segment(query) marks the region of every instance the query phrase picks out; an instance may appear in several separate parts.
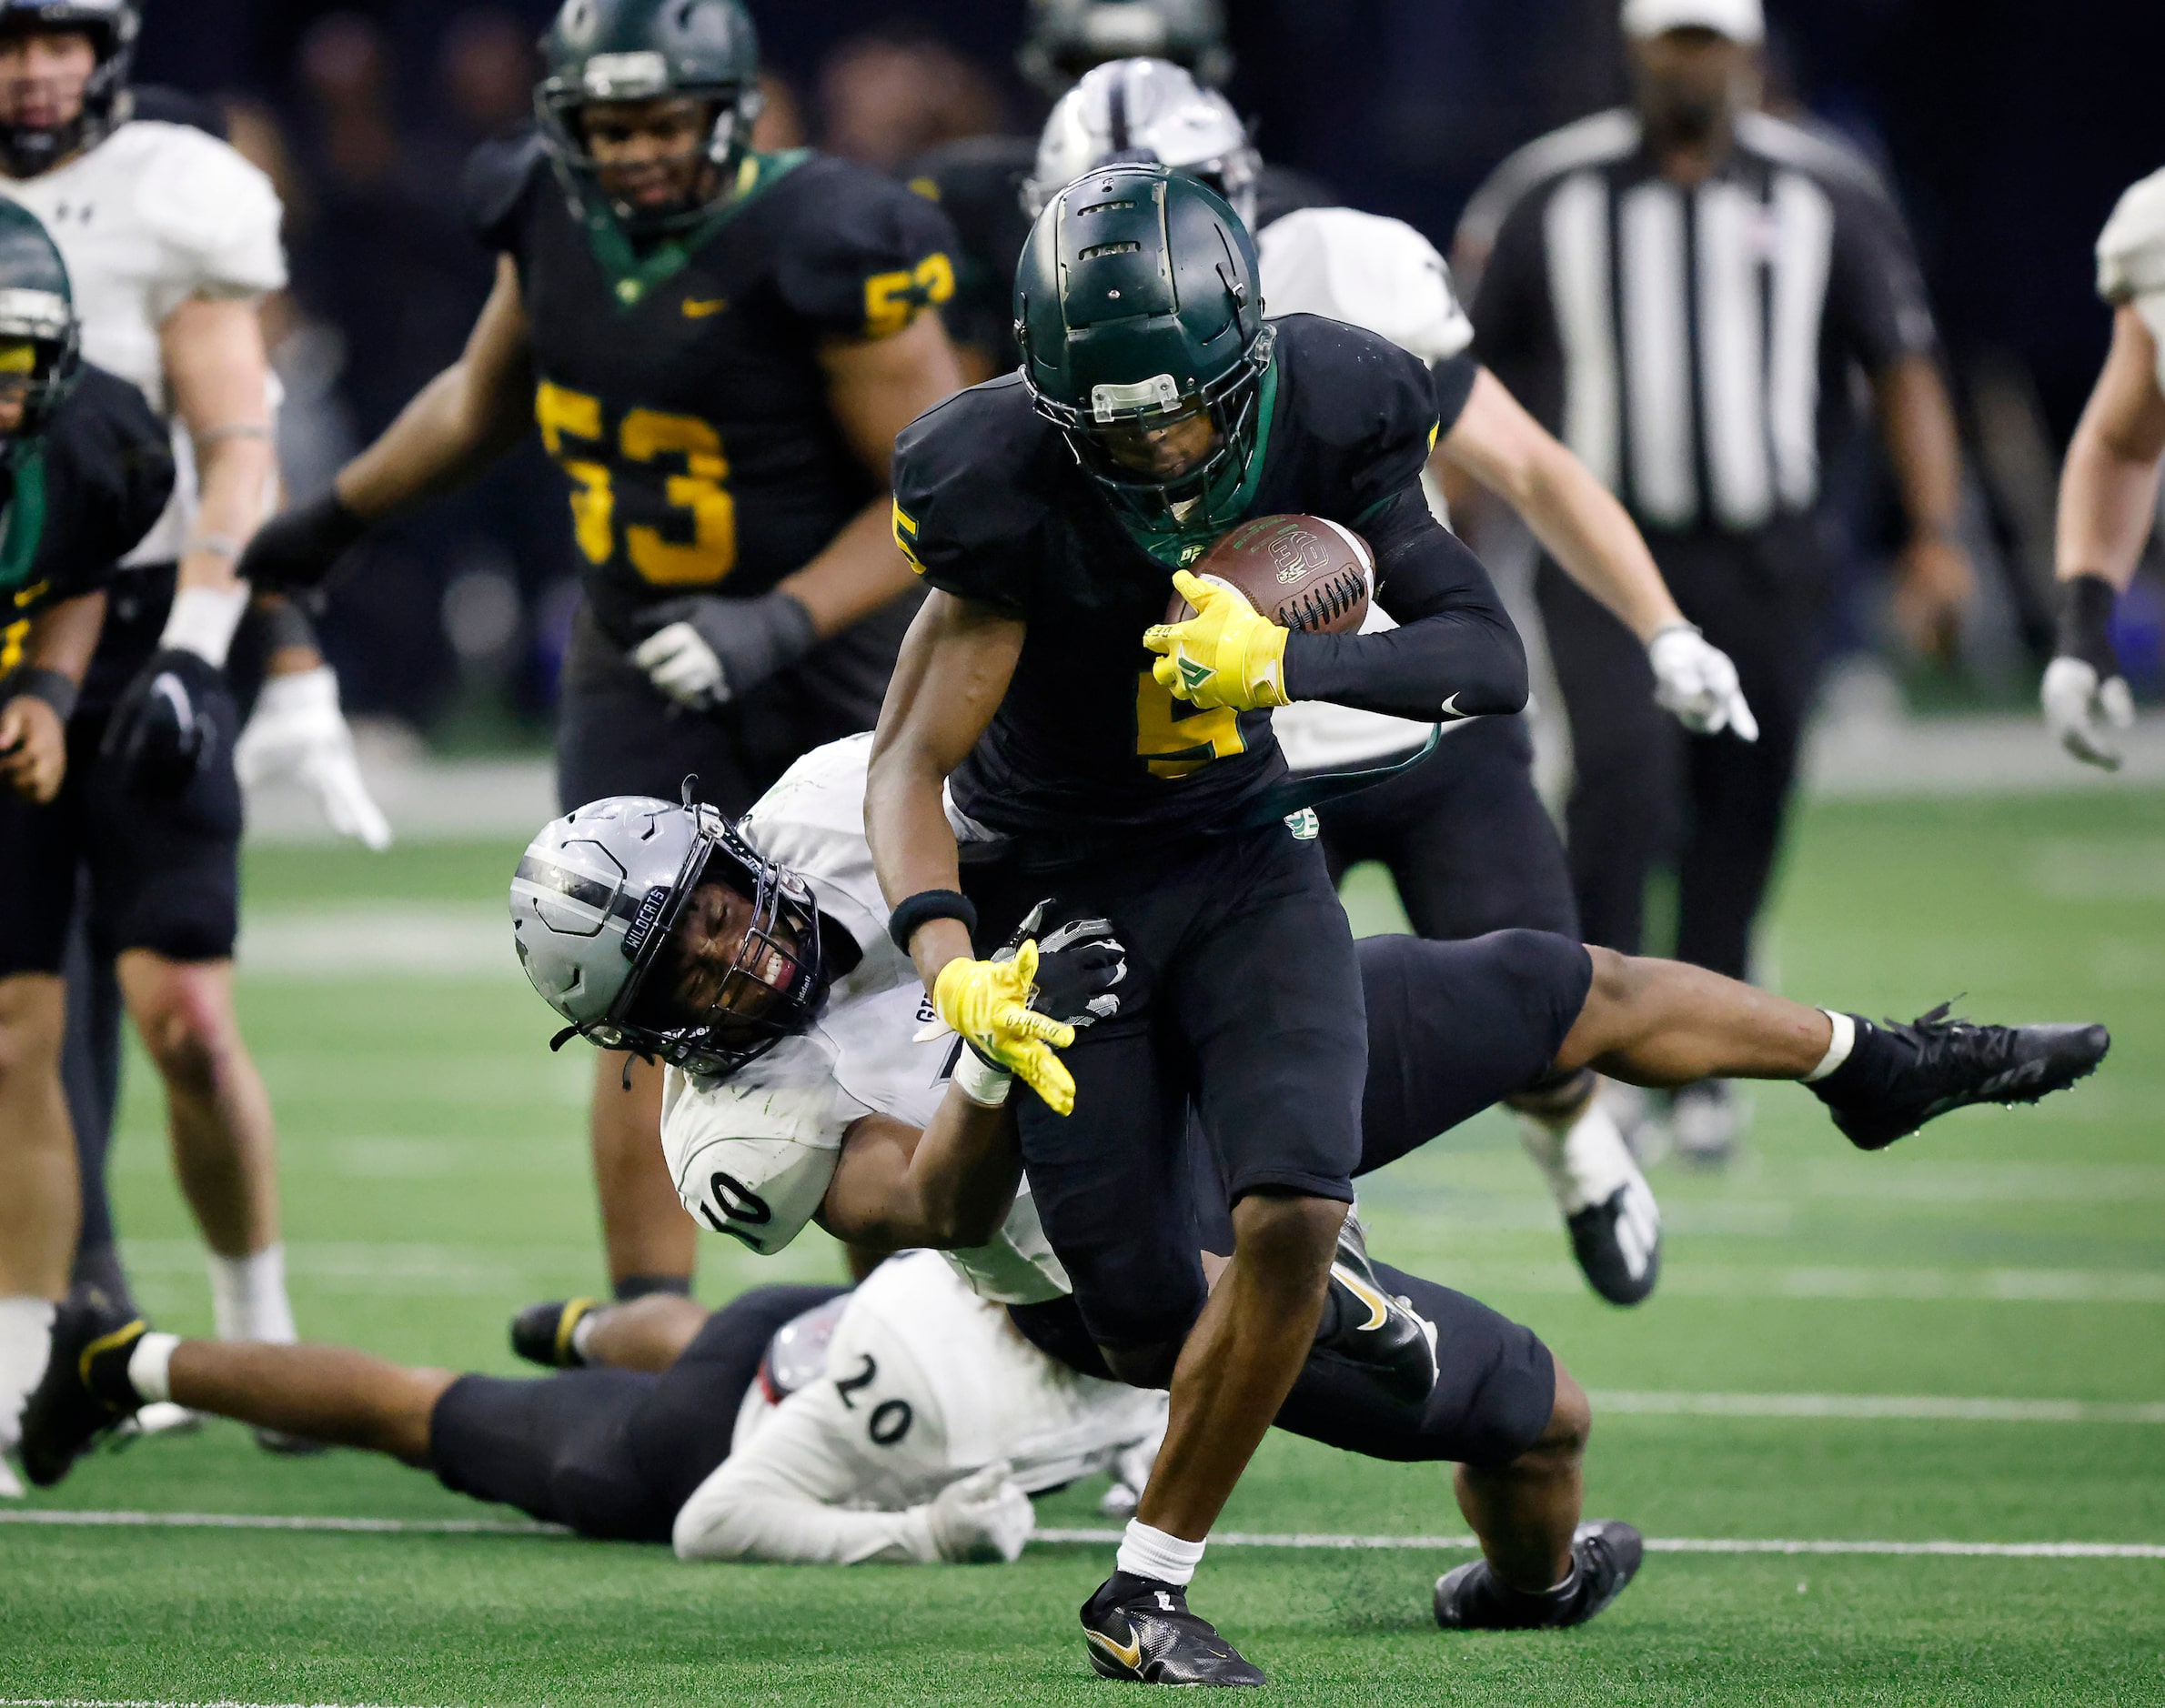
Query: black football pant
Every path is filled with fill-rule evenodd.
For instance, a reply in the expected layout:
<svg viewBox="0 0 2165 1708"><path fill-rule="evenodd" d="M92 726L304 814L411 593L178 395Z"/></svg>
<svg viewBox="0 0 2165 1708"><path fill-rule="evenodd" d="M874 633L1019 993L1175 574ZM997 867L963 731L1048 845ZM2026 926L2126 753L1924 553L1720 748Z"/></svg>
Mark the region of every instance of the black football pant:
<svg viewBox="0 0 2165 1708"><path fill-rule="evenodd" d="M1085 1029L1062 1057L1077 1084L1074 1112L1064 1119L1020 1089L1017 1108L1022 1148L1040 1216L1098 1345L1123 1350L1180 1341L1208 1297L1199 1260L1203 1213L1187 1131L1191 1105L1224 1169L1227 1203L1261 1191L1351 1201L1367 1051L1360 980L1351 931L1319 848L1274 822L1260 829L1176 840L1046 870L1016 859L962 869L980 911L978 952L992 953L1036 901L1051 899L1048 920L1107 917L1127 954L1119 1014Z"/></svg>
<svg viewBox="0 0 2165 1708"><path fill-rule="evenodd" d="M1492 716L1447 728L1435 752L1404 773L1318 809L1334 879L1357 862L1375 859L1389 869L1415 933L1430 939L1464 939L1516 927L1578 938L1578 916L1563 842L1533 786L1531 742L1523 718Z"/></svg>
<svg viewBox="0 0 2165 1708"><path fill-rule="evenodd" d="M1566 701L1576 778L1566 818L1571 868L1586 940L1629 954L1641 949L1646 879L1652 867L1674 859L1678 883L1677 959L1741 980L1747 973L1752 933L1777 858L1819 662L1818 628L1831 580L1815 545L1798 530L1748 537L1652 538L1655 555L1685 615L1734 660L1760 729L1758 742L1690 736L1653 701L1653 678L1642 645L1626 628L1545 559L1536 587L1552 656Z"/></svg>
<svg viewBox="0 0 2165 1708"><path fill-rule="evenodd" d="M753 1289L714 1313L669 1370L659 1374L603 1368L575 1370L528 1380L462 1375L438 1399L430 1420L430 1464L445 1487L599 1539L668 1542L678 1510L728 1454L739 1411L776 1332L795 1318L848 1290L831 1286L777 1285Z"/></svg>

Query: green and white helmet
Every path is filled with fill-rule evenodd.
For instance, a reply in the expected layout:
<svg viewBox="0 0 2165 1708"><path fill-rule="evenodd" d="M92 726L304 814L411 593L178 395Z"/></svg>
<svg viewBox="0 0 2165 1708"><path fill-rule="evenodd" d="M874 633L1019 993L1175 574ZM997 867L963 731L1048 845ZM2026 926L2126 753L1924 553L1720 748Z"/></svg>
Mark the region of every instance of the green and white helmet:
<svg viewBox="0 0 2165 1708"><path fill-rule="evenodd" d="M582 213L606 206L627 229L639 236L660 236L694 226L730 188L760 106L758 37L750 17L740 0L566 0L541 43L546 72L536 91L537 118L542 137ZM653 212L612 201L599 188L599 166L586 141L580 110L589 104L644 101L686 96L711 104L714 117L704 151L714 169L707 193L671 208Z"/></svg>
<svg viewBox="0 0 2165 1708"><path fill-rule="evenodd" d="M23 377L28 384L24 417L9 443L18 443L38 436L73 387L80 371L80 329L65 262L36 216L16 202L0 199L0 385Z"/></svg>
<svg viewBox="0 0 2165 1708"><path fill-rule="evenodd" d="M821 942L820 913L802 879L762 855L715 808L645 797L616 797L591 803L550 823L531 841L510 882L509 905L519 962L536 990L568 1023L551 1048L579 1035L599 1047L647 1055L694 1071L727 1075L814 1022L832 979ZM701 883L724 883L751 903L750 921L710 1005L693 1012L673 988L680 966L672 938Z"/></svg>

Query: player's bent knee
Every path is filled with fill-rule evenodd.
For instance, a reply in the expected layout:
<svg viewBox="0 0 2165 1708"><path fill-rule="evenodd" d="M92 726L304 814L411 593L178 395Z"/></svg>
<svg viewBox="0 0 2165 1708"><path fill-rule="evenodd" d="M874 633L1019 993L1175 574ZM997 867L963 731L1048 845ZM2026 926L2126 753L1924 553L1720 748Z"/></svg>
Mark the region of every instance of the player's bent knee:
<svg viewBox="0 0 2165 1708"><path fill-rule="evenodd" d="M1548 1426L1531 1452L1574 1460L1584 1455L1594 1421L1589 1399L1581 1386L1560 1363L1556 1367L1556 1394Z"/></svg>
<svg viewBox="0 0 2165 1708"><path fill-rule="evenodd" d="M1262 1280L1290 1282L1323 1277L1327 1271L1349 1205L1338 1200L1265 1190L1254 1191L1241 1199L1234 1212L1237 1256L1252 1261Z"/></svg>
<svg viewBox="0 0 2165 1708"><path fill-rule="evenodd" d="M44 975L21 975L0 980L0 1080L56 1072L65 1032L65 987L60 980Z"/></svg>
<svg viewBox="0 0 2165 1708"><path fill-rule="evenodd" d="M143 1043L163 1078L177 1087L207 1092L216 1081L223 1060L239 1042L228 987L220 973L210 967L162 962L156 976L136 990L132 1009Z"/></svg>

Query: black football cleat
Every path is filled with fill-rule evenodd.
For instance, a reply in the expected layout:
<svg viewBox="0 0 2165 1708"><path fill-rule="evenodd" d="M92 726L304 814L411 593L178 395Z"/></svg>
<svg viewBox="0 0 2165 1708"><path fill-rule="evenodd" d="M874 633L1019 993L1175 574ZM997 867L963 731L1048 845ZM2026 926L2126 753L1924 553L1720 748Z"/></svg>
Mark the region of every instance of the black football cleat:
<svg viewBox="0 0 2165 1708"><path fill-rule="evenodd" d="M2102 1024L2059 1024L2009 1027L1980 1024L1951 1017L1945 1002L1908 1025L1888 1021L1878 1026L1854 1016L1860 1035L1848 1062L1811 1089L1828 1107L1837 1127L1860 1150L1878 1150L1918 1130L1923 1124L1955 1110L1980 1103L2032 1103L2069 1087L2093 1072L2110 1049L2110 1034Z"/></svg>
<svg viewBox="0 0 2165 1708"><path fill-rule="evenodd" d="M527 1306L513 1317L509 1331L511 1347L517 1357L549 1370L583 1368L585 1361L574 1347L573 1339L579 1322L600 1303L593 1298L577 1298L565 1301L547 1301Z"/></svg>
<svg viewBox="0 0 2165 1708"><path fill-rule="evenodd" d="M1267 1683L1266 1675L1239 1654L1215 1629L1188 1610L1183 1587L1116 1571L1082 1606L1081 1613L1091 1664L1099 1676L1166 1685L1254 1686Z"/></svg>
<svg viewBox="0 0 2165 1708"><path fill-rule="evenodd" d="M1573 1568L1564 1583L1548 1592L1534 1593L1513 1589L1496 1578L1485 1559L1455 1568L1436 1581L1434 1611L1439 1626L1448 1630L1525 1630L1567 1627L1586 1623L1607 1607L1635 1577L1643 1558L1644 1540L1636 1527L1619 1521L1593 1521L1577 1526L1572 1545Z"/></svg>
<svg viewBox="0 0 2165 1708"><path fill-rule="evenodd" d="M1661 1229L1658 1208L1643 1177L1618 1187L1604 1203L1590 1206L1566 1219L1576 1263L1596 1292L1611 1304L1628 1307L1644 1301L1654 1291L1660 1274Z"/></svg>
<svg viewBox="0 0 2165 1708"><path fill-rule="evenodd" d="M1394 1393L1411 1402L1424 1400L1435 1387L1438 1373L1435 1326L1413 1310L1410 1301L1392 1295L1375 1270L1365 1248L1364 1231L1355 1213L1349 1211L1342 1226L1332 1270L1324 1327L1314 1346L1370 1371Z"/></svg>
<svg viewBox="0 0 2165 1708"><path fill-rule="evenodd" d="M119 1311L99 1291L93 1290L63 1304L55 1314L46 1370L24 1408L18 1454L25 1473L36 1487L52 1487L63 1480L76 1461L101 1437L130 1417L138 1402L126 1373L128 1359L147 1327L144 1321Z"/></svg>

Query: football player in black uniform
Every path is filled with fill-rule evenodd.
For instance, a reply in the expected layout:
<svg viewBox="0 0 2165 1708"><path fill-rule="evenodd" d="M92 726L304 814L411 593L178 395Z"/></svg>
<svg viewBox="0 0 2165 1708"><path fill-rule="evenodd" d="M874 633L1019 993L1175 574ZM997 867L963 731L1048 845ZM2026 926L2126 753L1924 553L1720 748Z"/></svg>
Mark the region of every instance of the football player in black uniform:
<svg viewBox="0 0 2165 1708"><path fill-rule="evenodd" d="M934 589L911 630L882 715L869 778L867 824L897 943L911 953L942 1019L1032 1086L1017 1117L1034 1197L1090 1331L1123 1378L1173 1384L1172 1427L1113 1577L1084 1609L1095 1663L1140 1676L1122 1633L1144 1627L1221 1683L1261 1678L1180 1603L1209 1530L1298 1371L1320 1315L1357 1157L1366 1040L1351 930L1271 732L1270 708L1315 698L1432 720L1518 710L1527 692L1524 650L1480 564L1433 518L1419 484L1437 424L1426 367L1381 338L1312 316L1264 323L1253 240L1228 204L1194 179L1152 166L1093 172L1052 200L1035 225L1015 286L1022 370L968 390L910 427L895 452L896 536ZM1293 511L1357 527L1375 548L1379 600L1402 627L1367 637L1292 634L1182 569L1242 518ZM1002 999L1002 968L976 958L1050 892L1059 913L1110 918L1130 959L1122 1011L1082 1037ZM1197 1261L1184 1113L1192 1101L1226 1170L1236 1237L1234 1261L1211 1291ZM956 826L973 846L969 899L962 895ZM1163 624L1175 590L1198 614Z"/></svg>
<svg viewBox="0 0 2165 1708"><path fill-rule="evenodd" d="M132 385L79 361L77 325L65 269L44 226L19 204L0 200L0 1449L12 1445L22 1402L44 1366L53 1307L66 1292L79 1214L76 1160L59 1067L66 1004L61 970L84 869L113 951L142 950L174 959L199 958L221 924L173 906L174 877L198 878L237 834L240 802L230 767L207 770L175 798L140 803L124 787L123 767L98 758L115 703L156 648L163 610L151 624L107 621L106 588L118 563L156 524L169 499L175 477L167 431ZM230 880L190 887L190 892L233 898ZM209 735L229 743L236 733L227 716ZM230 712L230 700L201 707L206 720Z"/></svg>
<svg viewBox="0 0 2165 1708"><path fill-rule="evenodd" d="M803 750L871 725L909 614L910 569L887 538L887 473L896 432L961 382L933 306L952 292L950 228L931 204L861 167L801 151L766 156L748 147L758 100L756 41L739 0L569 0L546 40L538 134L478 156L468 186L479 233L501 256L497 286L463 355L313 504L280 518L257 538L242 568L260 586L313 582L369 526L474 477L535 424L570 483L570 520L588 578L564 669L557 776L566 808L613 793L674 796L689 772L712 803L739 813ZM695 1236L656 1160L660 1072L613 1055L598 1063L593 1140L612 1278L624 1294L688 1286Z"/></svg>

